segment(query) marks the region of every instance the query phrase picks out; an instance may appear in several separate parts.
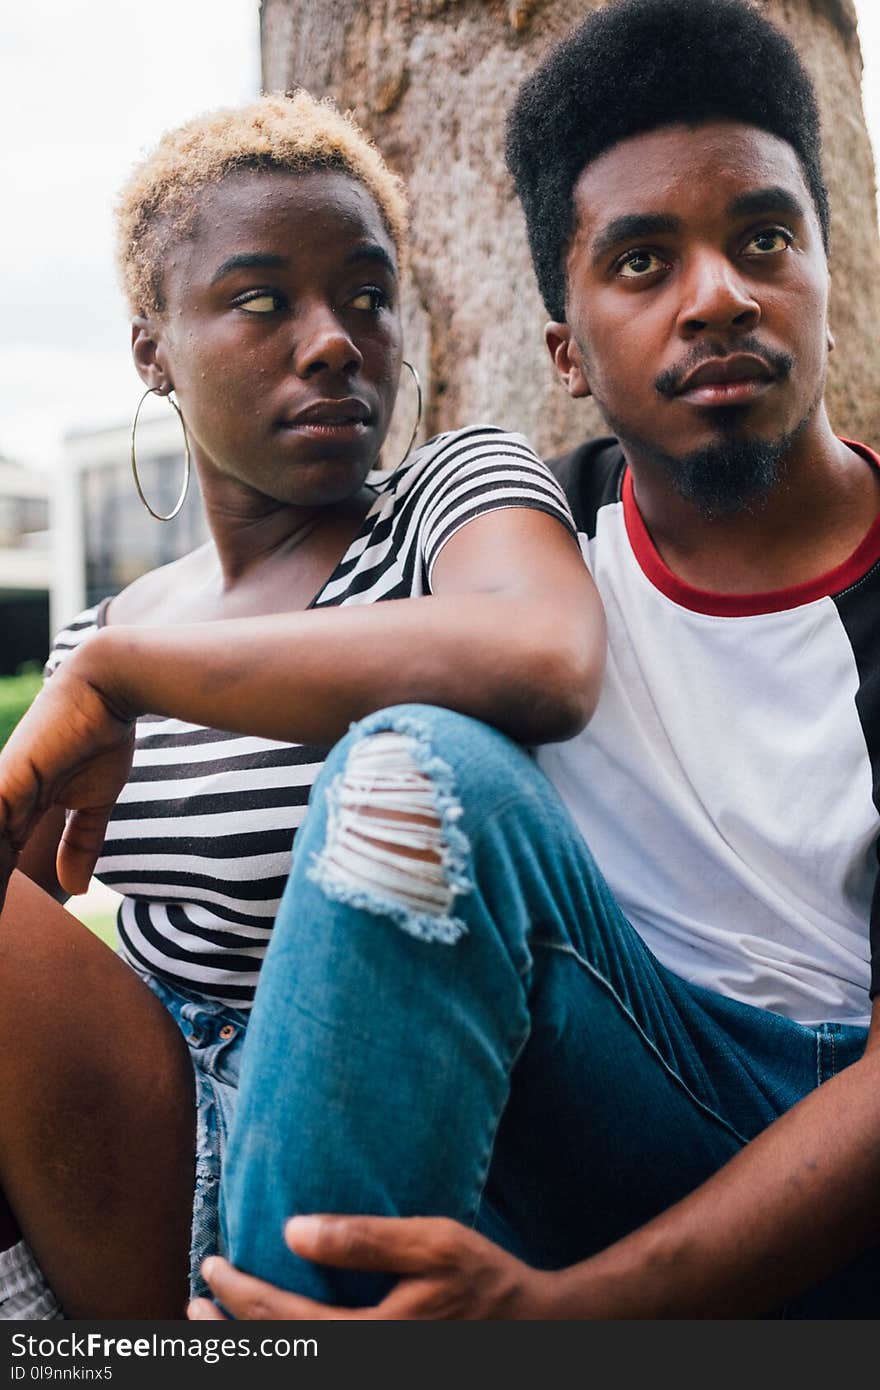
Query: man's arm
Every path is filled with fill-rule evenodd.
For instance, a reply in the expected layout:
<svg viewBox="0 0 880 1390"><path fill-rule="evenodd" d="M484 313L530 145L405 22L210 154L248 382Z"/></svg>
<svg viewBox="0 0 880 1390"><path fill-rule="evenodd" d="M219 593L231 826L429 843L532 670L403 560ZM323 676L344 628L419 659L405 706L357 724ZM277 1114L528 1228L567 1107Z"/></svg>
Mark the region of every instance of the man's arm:
<svg viewBox="0 0 880 1390"><path fill-rule="evenodd" d="M249 1278L219 1259L207 1262L206 1277L216 1297L236 1318L483 1319L669 1319L695 1317L752 1317L768 1313L827 1277L880 1240L880 1006L875 1006L864 1057L816 1089L759 1135L706 1182L650 1222L581 1263L553 1273L532 1270L463 1226L438 1218L399 1219L334 1216L296 1218L287 1225L286 1240L297 1253L324 1265L400 1272L402 1279L378 1307L366 1309L329 1308ZM188 1315L193 1318L222 1317L213 1304L197 1299Z"/></svg>

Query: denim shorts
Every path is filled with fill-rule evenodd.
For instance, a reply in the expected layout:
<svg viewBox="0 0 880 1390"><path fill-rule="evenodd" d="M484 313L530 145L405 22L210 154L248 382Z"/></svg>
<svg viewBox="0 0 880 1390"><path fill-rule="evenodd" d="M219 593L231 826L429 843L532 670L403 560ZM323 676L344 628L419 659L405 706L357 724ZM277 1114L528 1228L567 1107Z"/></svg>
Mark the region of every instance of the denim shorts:
<svg viewBox="0 0 880 1390"><path fill-rule="evenodd" d="M209 1254L222 1253L219 1228L219 1180L237 1097L241 1049L249 1014L191 994L148 975L137 972L161 1001L177 1023L188 1045L195 1075L197 1120L195 1180L190 1259L190 1297L210 1294L200 1272L201 1261Z"/></svg>

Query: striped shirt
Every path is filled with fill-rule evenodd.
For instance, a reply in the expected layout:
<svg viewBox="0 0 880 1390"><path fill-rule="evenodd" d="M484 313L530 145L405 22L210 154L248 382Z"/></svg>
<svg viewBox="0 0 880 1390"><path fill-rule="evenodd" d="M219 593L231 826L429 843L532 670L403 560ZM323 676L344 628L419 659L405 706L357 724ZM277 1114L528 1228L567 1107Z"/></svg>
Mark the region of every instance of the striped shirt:
<svg viewBox="0 0 880 1390"><path fill-rule="evenodd" d="M290 867L293 840L327 750L200 727L177 719L147 714L138 720L133 772L115 807L95 875L123 896L117 920L121 950L135 968L198 994L247 1010ZM430 594L432 566L446 542L471 519L500 508L521 507L543 511L559 519L573 535L573 523L561 489L523 437L486 426L442 434L427 443L392 473L371 473L367 479L377 495L360 530L310 608L356 604ZM103 624L107 600L82 614L57 636L46 668L47 674Z"/></svg>

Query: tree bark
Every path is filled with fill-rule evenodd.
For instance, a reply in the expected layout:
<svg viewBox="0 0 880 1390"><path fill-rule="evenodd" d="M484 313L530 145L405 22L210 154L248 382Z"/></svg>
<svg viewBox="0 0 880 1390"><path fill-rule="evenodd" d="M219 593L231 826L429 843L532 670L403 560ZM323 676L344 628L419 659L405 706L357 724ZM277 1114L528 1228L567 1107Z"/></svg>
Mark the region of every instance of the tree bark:
<svg viewBox="0 0 880 1390"><path fill-rule="evenodd" d="M535 0L261 0L263 88L270 92L304 85L314 96L330 95L372 135L393 168L406 179L412 200L412 248L403 304L407 352L422 376L426 406L419 437L468 423L491 422L523 431L546 457L591 435L608 431L590 402L571 402L551 372L541 336L546 317L531 270L522 217L504 166L502 151L504 116L519 83L552 44L597 1ZM833 425L841 434L876 445L880 439L880 359L876 328L880 315L880 267L873 160L861 104L861 57L852 0L757 0L793 39L816 84L822 114L826 173L832 204L832 328L838 344L831 360L827 398ZM415 412L414 394L404 389L384 460L393 466L408 440Z"/></svg>

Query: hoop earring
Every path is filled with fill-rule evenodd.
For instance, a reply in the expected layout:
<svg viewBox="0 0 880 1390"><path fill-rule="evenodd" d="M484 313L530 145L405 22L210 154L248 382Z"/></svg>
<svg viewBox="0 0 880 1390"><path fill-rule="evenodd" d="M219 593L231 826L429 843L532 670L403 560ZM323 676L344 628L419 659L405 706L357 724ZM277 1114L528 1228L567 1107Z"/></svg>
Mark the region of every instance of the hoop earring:
<svg viewBox="0 0 880 1390"><path fill-rule="evenodd" d="M184 478L180 495L172 510L166 514L159 513L153 509L143 492L139 478L136 455L136 431L140 410L147 395L151 394L164 395L158 388L147 388L140 399L136 408L130 434L131 452L131 464L136 490L141 501L151 516L160 521L170 521L179 514L187 495L191 473L191 459L189 442L185 424L180 408L169 394L166 398L177 414L183 431L185 456Z"/></svg>
<svg viewBox="0 0 880 1390"><path fill-rule="evenodd" d="M413 364L404 358L402 363L410 372L416 387L417 397L417 416L414 427L404 454L397 467L401 465L409 455L421 424L423 400L421 382L417 371Z"/></svg>

